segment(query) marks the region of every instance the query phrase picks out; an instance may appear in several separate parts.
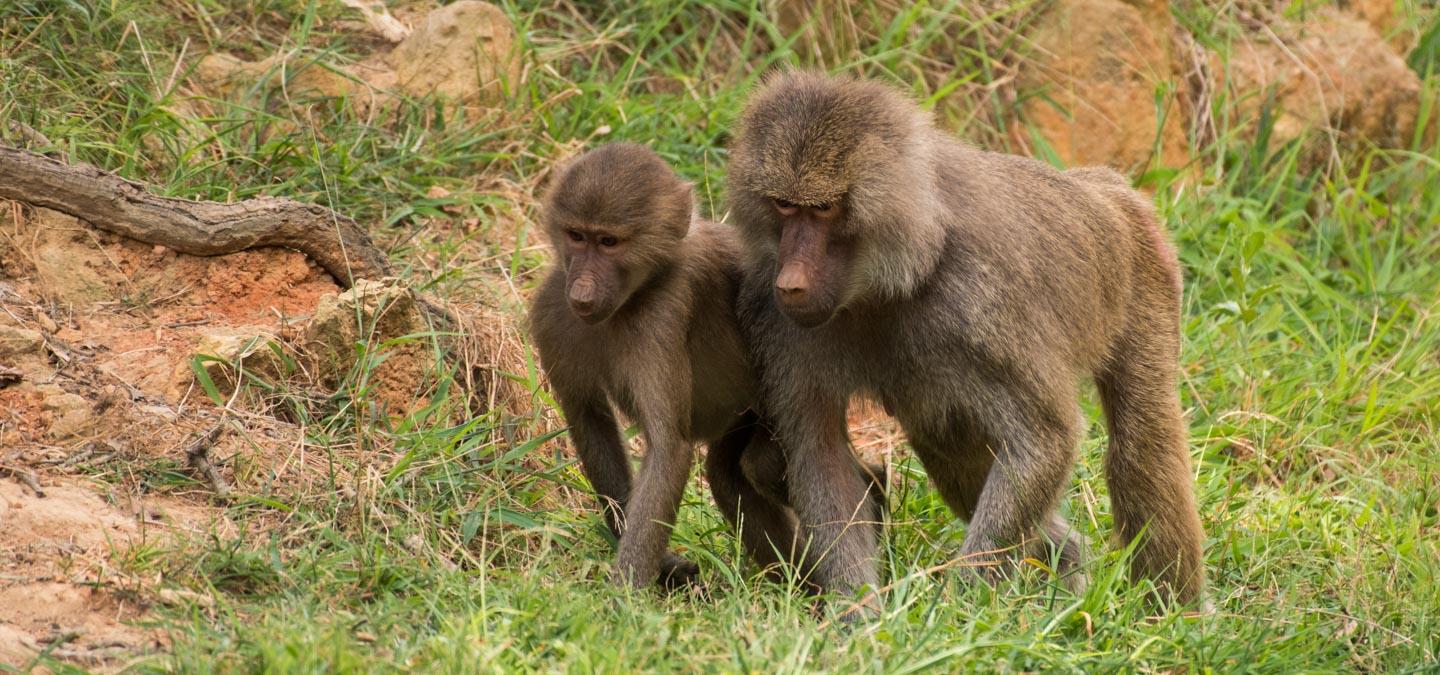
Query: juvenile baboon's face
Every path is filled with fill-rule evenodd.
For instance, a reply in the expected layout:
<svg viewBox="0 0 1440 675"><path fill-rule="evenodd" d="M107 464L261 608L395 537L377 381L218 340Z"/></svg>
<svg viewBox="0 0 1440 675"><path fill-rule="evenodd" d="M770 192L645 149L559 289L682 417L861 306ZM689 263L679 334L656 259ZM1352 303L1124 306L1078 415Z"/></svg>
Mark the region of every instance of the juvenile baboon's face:
<svg viewBox="0 0 1440 675"><path fill-rule="evenodd" d="M674 263L692 216L692 190L656 153L639 145L611 144L592 150L570 164L556 180L545 200L545 223L566 274L567 296L571 310L583 321L593 324L603 322L625 305L626 301L661 269Z"/></svg>
<svg viewBox="0 0 1440 675"><path fill-rule="evenodd" d="M566 272L567 296L572 312L584 322L594 324L609 318L624 302L634 290L632 280L636 278L631 261L627 259L626 251L633 243L610 228L597 227L578 224L562 228L563 245L562 256Z"/></svg>

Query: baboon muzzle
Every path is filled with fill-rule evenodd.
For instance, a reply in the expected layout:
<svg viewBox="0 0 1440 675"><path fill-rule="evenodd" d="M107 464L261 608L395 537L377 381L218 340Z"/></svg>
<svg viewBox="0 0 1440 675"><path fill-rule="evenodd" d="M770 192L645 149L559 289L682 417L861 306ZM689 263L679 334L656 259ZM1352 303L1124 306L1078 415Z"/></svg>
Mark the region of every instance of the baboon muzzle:
<svg viewBox="0 0 1440 675"><path fill-rule="evenodd" d="M818 220L801 217L787 218L783 228L778 252L780 268L774 283L776 300L783 312L798 324L808 327L820 325L829 319L834 309L834 293L828 282L834 271L825 269L835 262L827 257L828 234L826 225Z"/></svg>
<svg viewBox="0 0 1440 675"><path fill-rule="evenodd" d="M810 291L811 279L808 267L802 261L792 261L785 264L776 279L776 288L783 302L803 302Z"/></svg>
<svg viewBox="0 0 1440 675"><path fill-rule="evenodd" d="M568 298L573 311L583 319L594 314L596 306L596 299L598 295L597 288L594 280L587 276L575 280L570 286Z"/></svg>

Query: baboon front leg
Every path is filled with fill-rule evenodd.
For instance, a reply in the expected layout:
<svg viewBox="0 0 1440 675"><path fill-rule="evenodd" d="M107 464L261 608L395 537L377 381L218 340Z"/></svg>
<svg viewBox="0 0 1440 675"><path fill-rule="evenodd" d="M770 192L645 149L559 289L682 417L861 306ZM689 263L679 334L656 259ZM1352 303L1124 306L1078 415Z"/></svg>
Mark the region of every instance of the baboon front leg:
<svg viewBox="0 0 1440 675"><path fill-rule="evenodd" d="M629 462L615 417L601 394L595 394L582 401L573 401L562 393L560 400L570 426L570 435L580 462L582 472L596 491L606 524L617 539L622 535L625 523L624 509L630 495L632 479Z"/></svg>
<svg viewBox="0 0 1440 675"><path fill-rule="evenodd" d="M649 373L649 382L637 379L642 384L635 389L646 396L637 401L637 414L646 446L641 468L626 505L626 526L619 543L616 565L612 570L612 581L640 589L656 579L667 552L668 543L694 457L694 451L689 439L690 400L688 396L672 396L673 392L690 392L689 369L671 368Z"/></svg>
<svg viewBox="0 0 1440 675"><path fill-rule="evenodd" d="M856 462L849 446L842 400L793 407L780 428L788 462L787 481L793 508L801 524L802 549L811 581L823 589L848 594L865 585L876 586L878 582L876 524L880 521L872 499L868 497L870 482L856 470Z"/></svg>
<svg viewBox="0 0 1440 675"><path fill-rule="evenodd" d="M570 422L570 434L579 459L582 472L595 490L607 526L617 539L622 541L627 527L627 506L631 499L632 476L629 458L622 441L618 424L603 395L598 393L583 397L559 393L561 406ZM665 550L655 576L667 587L676 587L691 582L698 573L698 566L671 551Z"/></svg>

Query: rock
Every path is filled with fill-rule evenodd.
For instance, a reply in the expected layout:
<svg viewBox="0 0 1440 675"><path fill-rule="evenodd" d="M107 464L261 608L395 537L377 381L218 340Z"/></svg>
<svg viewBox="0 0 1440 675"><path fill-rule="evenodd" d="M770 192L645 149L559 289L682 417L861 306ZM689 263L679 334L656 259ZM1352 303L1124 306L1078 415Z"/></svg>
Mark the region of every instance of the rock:
<svg viewBox="0 0 1440 675"><path fill-rule="evenodd" d="M268 86L284 86L287 92L295 96L309 95L342 96L352 93L351 80L340 73L332 71L310 60L287 60L278 56L250 62L222 53L212 53L202 59L195 69L195 79L205 88L215 93L228 94L239 88L262 83Z"/></svg>
<svg viewBox="0 0 1440 675"><path fill-rule="evenodd" d="M93 417L91 406L87 400L80 395L68 393L56 385L43 385L36 388L43 397L41 403L42 409L51 414L50 434L58 440L78 435L88 426Z"/></svg>
<svg viewBox="0 0 1440 675"><path fill-rule="evenodd" d="M104 254L89 228L74 217L50 209L37 208L30 222L36 242L33 256L36 278L36 286L47 299L59 303L85 306L99 301L115 299L114 288L119 288L125 279Z"/></svg>
<svg viewBox="0 0 1440 675"><path fill-rule="evenodd" d="M44 336L40 332L15 324L7 314L0 312L0 388L19 384L25 381L33 382L49 380L55 375L46 350Z"/></svg>
<svg viewBox="0 0 1440 675"><path fill-rule="evenodd" d="M1409 51L1413 37L1403 30L1404 23L1403 17L1396 12L1396 4L1394 0L1340 0L1338 6L1371 26L1397 54L1404 55Z"/></svg>
<svg viewBox="0 0 1440 675"><path fill-rule="evenodd" d="M507 88L514 88L519 82L520 62L513 25L503 11L495 5L477 0L461 0L430 12L408 37L391 52L389 60L395 71L399 88L415 96L438 95L463 105L487 105L499 100Z"/></svg>
<svg viewBox="0 0 1440 675"><path fill-rule="evenodd" d="M30 330L4 322L0 323L0 358L40 353L44 347L44 338L38 331ZM0 314L0 321L2 321L5 315Z"/></svg>
<svg viewBox="0 0 1440 675"><path fill-rule="evenodd" d="M1284 47L1257 38L1234 43L1227 62L1217 55L1211 70L1220 81L1215 86L1228 92L1231 123L1256 133L1261 110L1270 93L1274 94L1275 109L1271 146L1298 139L1306 130L1332 128L1339 132L1342 140L1350 143L1367 142L1383 147L1408 147L1414 134L1420 103L1420 80L1404 61L1388 47L1368 23L1326 7L1310 13L1311 21L1274 27L1285 43Z"/></svg>
<svg viewBox="0 0 1440 675"><path fill-rule="evenodd" d="M353 360L354 343L371 339L388 339L423 330L423 321L412 293L401 284L361 279L350 289L337 294L323 296L318 300L314 315L305 330L302 346L309 353L344 361Z"/></svg>
<svg viewBox="0 0 1440 675"><path fill-rule="evenodd" d="M345 68L325 64L309 59L286 59L276 56L251 63L220 52L205 56L196 67L193 79L203 89L216 96L229 96L242 88L260 85L269 88L283 88L288 100L301 100L319 98L346 98L359 111L364 112L392 101L393 97L389 92L395 85L395 73L378 63L357 63Z"/></svg>
<svg viewBox="0 0 1440 675"><path fill-rule="evenodd" d="M204 56L196 66L192 76L194 81L209 92L216 94L229 94L239 87L248 86L265 76L274 64L270 58L257 62L248 62L225 53L217 52Z"/></svg>
<svg viewBox="0 0 1440 675"><path fill-rule="evenodd" d="M1157 103L1156 90L1174 81L1169 35L1175 28L1167 7L1159 2L1124 3L1119 0L1059 0L1038 19L1030 36L1033 56L1022 64L1019 83L1022 92L1037 92L1023 103L1022 114L1065 165L1105 164L1124 170L1143 169L1156 162L1169 167L1188 163L1188 144L1184 131L1183 114L1173 92ZM1159 156L1155 158L1157 133Z"/></svg>
<svg viewBox="0 0 1440 675"><path fill-rule="evenodd" d="M167 605L181 607L195 606L208 609L214 606L215 602L214 597L182 589L166 589L160 590L157 596L160 602Z"/></svg>
<svg viewBox="0 0 1440 675"><path fill-rule="evenodd" d="M43 312L37 312L34 317L36 321L44 331L51 334L55 334L60 328L53 319Z"/></svg>
<svg viewBox="0 0 1440 675"><path fill-rule="evenodd" d="M199 336L190 356L179 360L175 365L166 394L168 401L177 402L199 386L192 363L200 358L200 366L222 395L233 393L242 377L240 369L274 381L282 376L286 370L282 358L269 346L277 339L262 328L242 327L224 327L205 332Z"/></svg>
<svg viewBox="0 0 1440 675"><path fill-rule="evenodd" d="M361 280L345 292L320 298L311 321L305 328L298 348L306 356L308 373L331 387L340 386L357 366L358 346L362 344L368 363L358 365L368 372L363 379L373 400L392 412L410 412L425 403L422 390L436 367L425 338L399 339L429 331L413 292L397 283Z"/></svg>

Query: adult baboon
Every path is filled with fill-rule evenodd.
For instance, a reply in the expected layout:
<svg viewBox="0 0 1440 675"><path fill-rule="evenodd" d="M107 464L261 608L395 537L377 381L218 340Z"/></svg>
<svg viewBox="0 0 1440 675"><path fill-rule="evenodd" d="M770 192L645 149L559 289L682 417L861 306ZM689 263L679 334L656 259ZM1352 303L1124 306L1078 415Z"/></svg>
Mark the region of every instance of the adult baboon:
<svg viewBox="0 0 1440 675"><path fill-rule="evenodd" d="M741 118L729 165L730 208L743 239L747 268L740 309L742 322L761 360L766 404L788 456L789 497L813 549L828 553L814 571L813 582L841 592L878 581L872 528L849 525L872 517L850 459L843 414L848 398L860 391L874 396L893 412L944 500L968 525L960 554L999 563L1033 555L1058 559L1062 575L1076 572L1085 544L1056 513L1083 428L1076 400L1079 376L1089 373L1098 385L1111 433L1105 465L1117 525L1125 542L1144 534L1131 569L1180 601L1195 601L1203 590L1201 539L1176 380L1181 282L1176 257L1147 200L1109 169L1058 170L1029 159L974 150L935 128L930 117L908 98L883 84L792 72L773 76L752 96Z"/></svg>
<svg viewBox="0 0 1440 675"><path fill-rule="evenodd" d="M554 181L544 201L544 221L560 262L535 295L530 312L531 328L540 359L567 420L585 474L599 494L608 526L619 537L618 558L611 577L616 582L642 588L658 579L667 586L688 582L698 569L666 546L691 466L694 440L709 443L706 470L717 503L732 526L744 521L740 536L749 555L768 568L795 550L794 517L787 505L784 458L751 408L757 398L756 380L734 314L740 274L737 245L729 229L695 217L692 190L655 152L634 144L611 144L587 153L567 166ZM616 410L641 425L646 451L639 477L634 482L617 421Z"/></svg>

